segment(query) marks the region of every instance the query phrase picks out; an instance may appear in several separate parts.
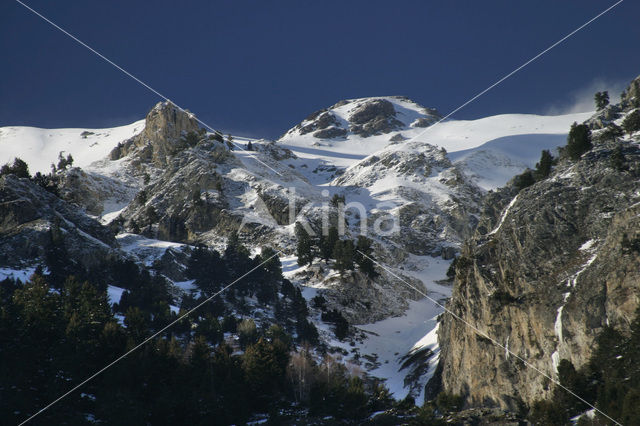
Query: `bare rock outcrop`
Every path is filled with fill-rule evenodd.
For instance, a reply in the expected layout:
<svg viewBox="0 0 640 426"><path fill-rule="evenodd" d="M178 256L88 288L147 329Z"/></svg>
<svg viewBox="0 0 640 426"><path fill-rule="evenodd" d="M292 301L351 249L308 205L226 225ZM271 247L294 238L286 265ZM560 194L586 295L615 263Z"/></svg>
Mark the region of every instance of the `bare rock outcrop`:
<svg viewBox="0 0 640 426"><path fill-rule="evenodd" d="M35 263L44 259L49 249L55 244L62 245L71 258L84 267L90 267L98 264L107 256L113 255L117 246L114 236L110 230L85 214L83 210L58 198L27 179L20 179L13 175L0 177L0 264L14 266Z"/></svg>
<svg viewBox="0 0 640 426"><path fill-rule="evenodd" d="M150 161L157 167L164 167L167 163L167 159L190 145L183 139L189 132L200 133L200 127L194 115L177 107L169 102L160 102L147 114L144 131L114 148L110 155L112 160L116 160L135 152L141 160Z"/></svg>
<svg viewBox="0 0 640 426"><path fill-rule="evenodd" d="M551 395L552 383L535 369L555 378L559 360L568 359L577 369L586 364L592 351L596 337L607 324L624 332L632 321L640 300L640 149L635 142L600 142L577 162L562 161L550 177L524 189L513 198L513 188L489 195L475 237L466 243L457 262L455 284L448 309L463 321L448 313L444 313L439 332L441 346L440 369L444 391L463 395L470 407L493 406L515 410ZM471 327L476 328L531 364L536 369L529 368L507 351L474 331ZM611 162L611 154L618 144L622 145L623 165Z"/></svg>

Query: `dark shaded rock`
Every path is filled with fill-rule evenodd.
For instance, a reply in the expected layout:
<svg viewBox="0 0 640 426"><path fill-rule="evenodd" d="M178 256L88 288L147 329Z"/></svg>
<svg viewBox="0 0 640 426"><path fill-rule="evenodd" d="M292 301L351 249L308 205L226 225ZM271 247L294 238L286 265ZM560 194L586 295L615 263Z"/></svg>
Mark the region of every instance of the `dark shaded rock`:
<svg viewBox="0 0 640 426"><path fill-rule="evenodd" d="M401 133L398 133L390 138L389 141L394 142L400 142L405 140L408 138L404 137Z"/></svg>
<svg viewBox="0 0 640 426"><path fill-rule="evenodd" d="M340 127L340 124L337 118L332 112L320 111L317 115L313 114L311 115L314 117L312 122L300 127L299 128L300 134L306 134L318 130L326 129L330 126L335 127Z"/></svg>
<svg viewBox="0 0 640 426"><path fill-rule="evenodd" d="M350 130L354 133L364 137L370 136L383 133L388 133L403 126L401 122L395 118L396 112L392 103L384 99L375 99L364 103L355 109L350 116L349 120L352 124Z"/></svg>
<svg viewBox="0 0 640 426"><path fill-rule="evenodd" d="M42 260L52 243L52 232L58 233L70 257L84 267L90 267L99 264L104 258L112 255L117 244L111 231L87 215L80 208L62 200L26 179L19 179L12 175L0 177L0 265L18 265Z"/></svg>
<svg viewBox="0 0 640 426"><path fill-rule="evenodd" d="M313 136L322 139L328 139L346 136L347 130L342 128L336 127L330 127L325 129L319 130L314 133Z"/></svg>
<svg viewBox="0 0 640 426"><path fill-rule="evenodd" d="M349 121L354 124L365 124L377 118L385 118L395 117L396 112L392 103L383 99L375 99L367 102L355 109L349 117Z"/></svg>

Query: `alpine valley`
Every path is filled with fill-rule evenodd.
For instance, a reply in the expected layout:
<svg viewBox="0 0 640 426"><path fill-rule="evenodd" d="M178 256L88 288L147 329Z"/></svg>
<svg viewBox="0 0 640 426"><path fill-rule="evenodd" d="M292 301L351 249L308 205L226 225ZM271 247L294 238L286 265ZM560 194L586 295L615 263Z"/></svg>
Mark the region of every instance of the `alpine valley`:
<svg viewBox="0 0 640 426"><path fill-rule="evenodd" d="M265 422L287 424L599 424L640 422L640 320L637 315L640 298L640 77L626 88L619 102L599 104L596 112L554 116L507 114L466 121L442 118L440 112L399 96L348 99L311 114L277 140L247 138L203 129L195 115L168 102L157 103L140 122L109 129L0 127L0 216L0 418L10 423L20 422L153 334L158 336L37 418L43 424L240 424Z"/></svg>

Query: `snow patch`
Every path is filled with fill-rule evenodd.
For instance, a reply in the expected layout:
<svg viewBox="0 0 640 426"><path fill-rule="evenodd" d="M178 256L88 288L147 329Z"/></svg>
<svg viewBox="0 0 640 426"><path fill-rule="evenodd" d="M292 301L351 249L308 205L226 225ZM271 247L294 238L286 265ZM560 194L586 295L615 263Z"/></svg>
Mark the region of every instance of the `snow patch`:
<svg viewBox="0 0 640 426"><path fill-rule="evenodd" d="M500 229L504 222L510 210L513 206L515 203L517 199L519 194L513 198L509 204L502 213L498 224L492 231L487 234L488 236L493 235Z"/></svg>

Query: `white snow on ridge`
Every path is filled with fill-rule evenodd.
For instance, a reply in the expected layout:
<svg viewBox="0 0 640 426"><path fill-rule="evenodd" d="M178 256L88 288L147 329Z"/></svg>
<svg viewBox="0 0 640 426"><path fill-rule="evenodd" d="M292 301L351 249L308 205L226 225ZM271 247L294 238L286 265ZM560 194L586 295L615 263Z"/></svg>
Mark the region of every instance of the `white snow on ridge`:
<svg viewBox="0 0 640 426"><path fill-rule="evenodd" d="M412 120L426 116L424 108L410 101L393 97L357 99L330 110L342 123L343 128L348 129L349 111L368 99L386 99L393 103L397 113L396 118L406 124L404 128L388 133L364 138L351 133L342 138L320 139L313 136L313 132L302 135L293 129L286 133L277 143L291 150L304 162L308 163L307 170L312 171L320 164L347 168L371 155L391 146L401 146L406 142L391 142L390 138L400 135L407 141L425 142L445 149L453 162L460 165L465 174L471 177L482 189L489 190L504 186L508 180L528 167L534 167L543 149L552 151L566 143L566 136L573 122L583 122L591 116L592 112L553 116L544 116L529 114L504 114L473 120L450 120L438 123L426 128L411 127Z"/></svg>
<svg viewBox="0 0 640 426"><path fill-rule="evenodd" d="M96 129L69 128L65 129L46 129L33 127L15 126L0 128L0 164L12 162L14 158L18 157L26 161L32 174L38 172L49 173L51 163L57 163L59 151L64 151L63 155L71 154L74 160L74 166L85 168L95 161L102 159L120 142L124 141L141 132L145 125L145 120L140 120L131 124L114 128Z"/></svg>

